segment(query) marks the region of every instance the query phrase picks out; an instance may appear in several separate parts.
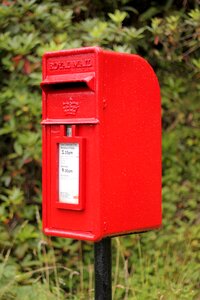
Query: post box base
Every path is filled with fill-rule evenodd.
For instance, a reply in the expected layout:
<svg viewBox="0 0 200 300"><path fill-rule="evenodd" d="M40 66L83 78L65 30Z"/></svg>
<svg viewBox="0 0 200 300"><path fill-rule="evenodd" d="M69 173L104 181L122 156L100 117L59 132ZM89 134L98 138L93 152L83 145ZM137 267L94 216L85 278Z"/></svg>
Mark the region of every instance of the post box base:
<svg viewBox="0 0 200 300"><path fill-rule="evenodd" d="M57 236L67 238L71 238L81 240L85 240L90 241L97 242L103 239L103 238L121 236L133 234L142 233L153 230L158 229L159 229L161 225L159 224L150 228L140 229L135 230L124 233L116 233L105 235L100 234L102 233L96 234L92 233L92 232L70 231L53 229L49 229L47 228L43 229L43 231L46 235L53 236Z"/></svg>

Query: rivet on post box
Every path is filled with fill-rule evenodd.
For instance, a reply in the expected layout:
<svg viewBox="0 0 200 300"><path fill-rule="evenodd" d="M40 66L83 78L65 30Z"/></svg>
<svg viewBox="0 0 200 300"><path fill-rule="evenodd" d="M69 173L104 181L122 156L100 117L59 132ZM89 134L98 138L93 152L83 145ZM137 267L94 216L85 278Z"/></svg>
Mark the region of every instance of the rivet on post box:
<svg viewBox="0 0 200 300"><path fill-rule="evenodd" d="M50 52L43 55L42 106L43 114L42 125L43 135L42 139L43 145L42 156L43 180L43 229L46 234L51 235L85 240L98 241L105 237L150 230L159 227L161 223L161 114L159 85L155 74L151 67L144 59L137 55L126 54L103 50L98 47L88 47L79 49Z"/></svg>

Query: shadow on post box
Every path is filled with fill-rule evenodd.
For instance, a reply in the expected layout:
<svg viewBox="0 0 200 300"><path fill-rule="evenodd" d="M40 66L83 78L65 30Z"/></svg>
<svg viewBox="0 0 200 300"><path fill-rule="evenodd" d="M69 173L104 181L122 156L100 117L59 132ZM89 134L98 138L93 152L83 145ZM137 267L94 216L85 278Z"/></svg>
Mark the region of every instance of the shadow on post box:
<svg viewBox="0 0 200 300"><path fill-rule="evenodd" d="M136 55L118 53L103 50L98 47L91 47L71 50L48 52L43 57L42 106L43 116L42 123L43 137L42 159L43 175L43 229L46 234L85 240L98 241L105 237L149 230L157 228L161 225L161 113L159 85L156 76L151 67L144 59Z"/></svg>

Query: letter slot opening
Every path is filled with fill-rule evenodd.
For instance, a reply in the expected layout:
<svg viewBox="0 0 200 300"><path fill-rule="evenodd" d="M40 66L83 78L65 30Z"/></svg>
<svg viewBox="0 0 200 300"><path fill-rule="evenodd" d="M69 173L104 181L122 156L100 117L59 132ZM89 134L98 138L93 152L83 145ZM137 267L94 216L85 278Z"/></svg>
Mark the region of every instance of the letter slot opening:
<svg viewBox="0 0 200 300"><path fill-rule="evenodd" d="M64 82L48 84L43 85L43 88L48 91L50 91L71 90L76 91L74 90L88 91L90 90L89 85L88 87L87 82L82 81L79 81L75 82Z"/></svg>
<svg viewBox="0 0 200 300"><path fill-rule="evenodd" d="M41 86L44 91L48 91L73 90L90 91L94 91L95 89L95 79L94 75L86 76L78 76L76 73L75 75L71 74L73 75L51 76L47 77L43 82L42 80Z"/></svg>

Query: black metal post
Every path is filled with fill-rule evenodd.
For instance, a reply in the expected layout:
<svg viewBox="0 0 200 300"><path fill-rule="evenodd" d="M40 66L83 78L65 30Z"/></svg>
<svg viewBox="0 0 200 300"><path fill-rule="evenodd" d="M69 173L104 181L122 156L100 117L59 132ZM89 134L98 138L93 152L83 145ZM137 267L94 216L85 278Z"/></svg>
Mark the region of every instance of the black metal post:
<svg viewBox="0 0 200 300"><path fill-rule="evenodd" d="M99 242L95 243L94 247L95 257L95 300L112 300L112 285L111 274L112 270L111 249L111 238L106 238L104 239L103 239Z"/></svg>

